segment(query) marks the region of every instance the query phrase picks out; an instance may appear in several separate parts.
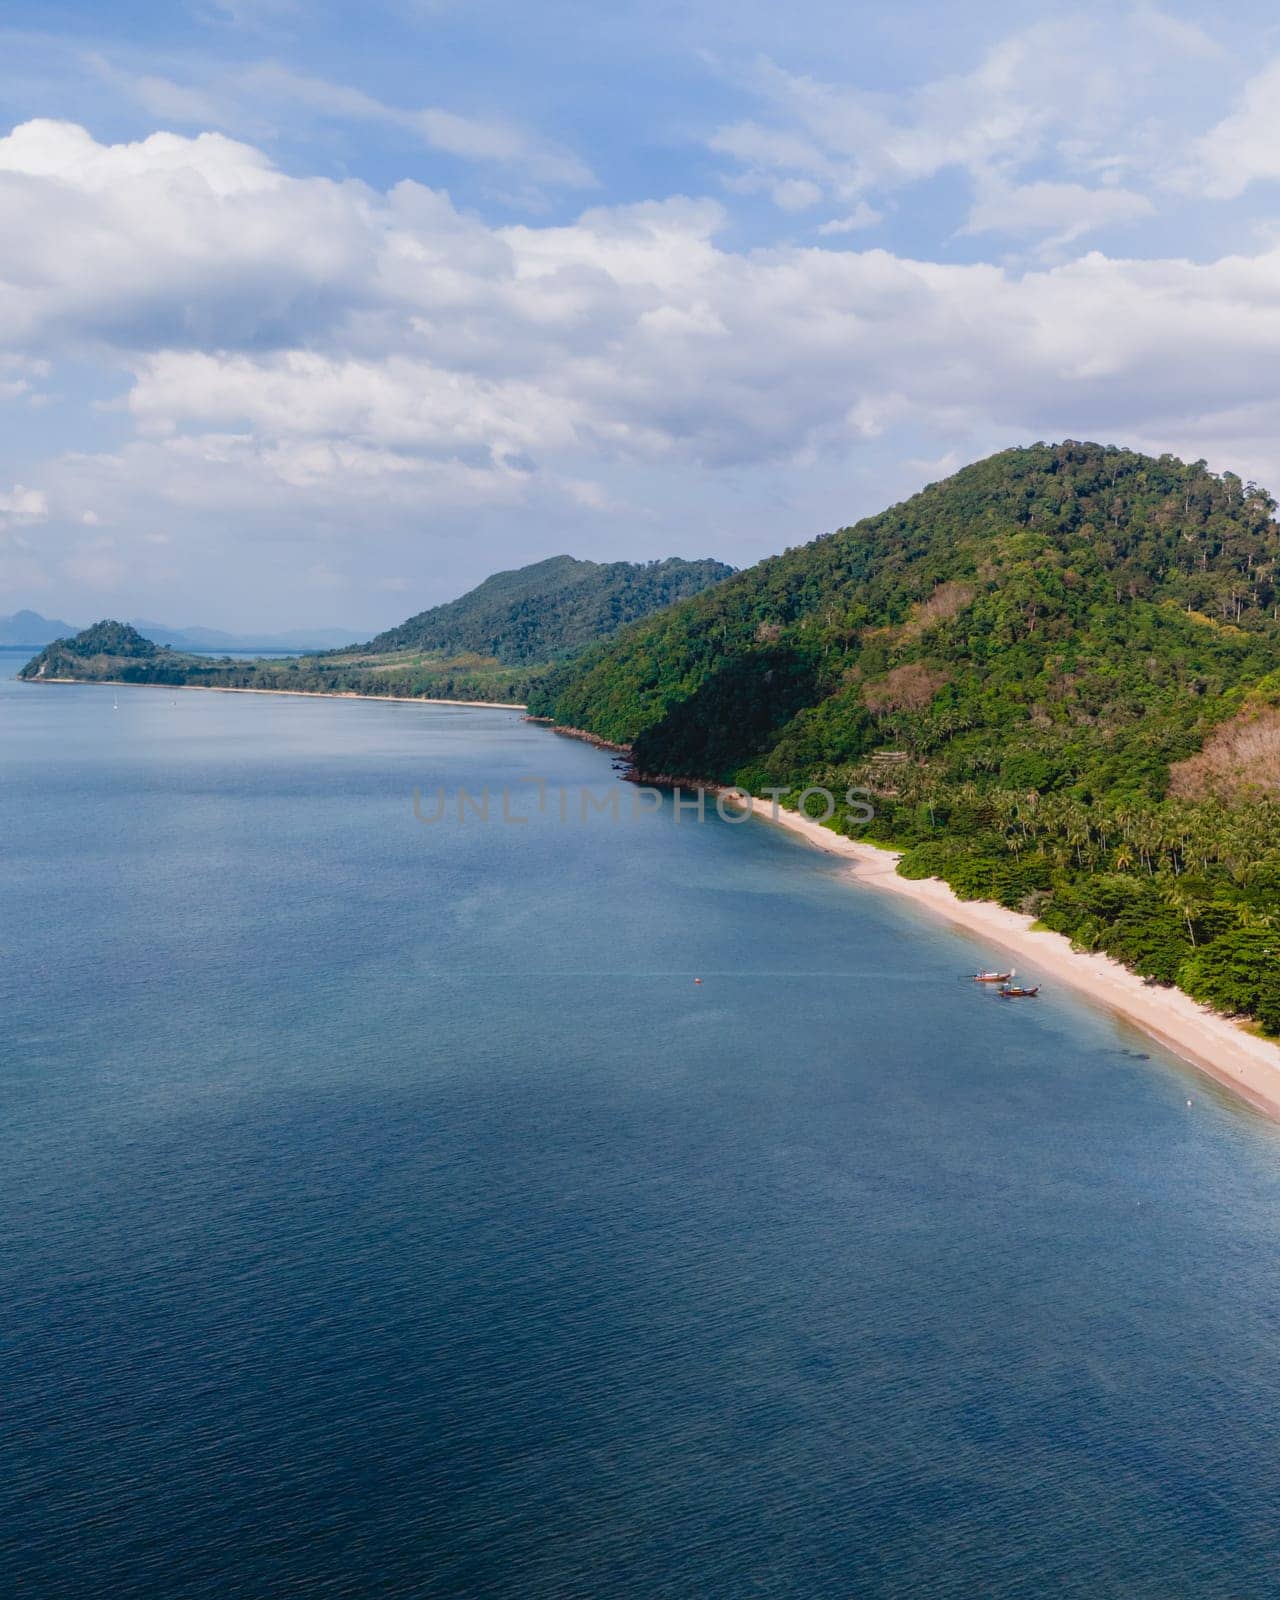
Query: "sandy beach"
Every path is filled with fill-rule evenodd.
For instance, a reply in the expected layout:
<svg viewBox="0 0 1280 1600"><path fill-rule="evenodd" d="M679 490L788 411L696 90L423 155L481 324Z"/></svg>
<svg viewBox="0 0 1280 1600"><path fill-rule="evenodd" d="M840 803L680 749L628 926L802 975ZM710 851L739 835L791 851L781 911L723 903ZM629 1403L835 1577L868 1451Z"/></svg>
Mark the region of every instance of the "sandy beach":
<svg viewBox="0 0 1280 1600"><path fill-rule="evenodd" d="M1064 982L1093 1001L1121 1015L1165 1047L1276 1120L1280 1120L1280 1046L1259 1037L1231 1019L1207 1009L1177 989L1149 985L1111 957L1074 950L1065 936L1035 927L1033 919L988 901L963 901L940 879L912 880L896 874L899 852L847 838L796 812L753 797L750 809L762 820L781 827L819 849L851 861L857 883L911 901L1013 956L1020 965L1020 978ZM107 680L103 686L179 688L202 692L283 695L304 698L333 698L525 711L522 704L418 697L361 695L352 691L310 691L207 685L139 685ZM584 740L604 749L625 752L627 748L576 729L548 725L548 732ZM81 680L49 678L34 682L67 683Z"/></svg>
<svg viewBox="0 0 1280 1600"><path fill-rule="evenodd" d="M95 686L135 689L150 688L173 692L184 691L287 696L303 698L335 698L408 704L448 705L525 711L524 703L513 703L411 696L367 695L352 691L322 691L255 688L251 687L201 684L174 685L154 683L134 683L123 680L86 680L58 677L41 677L24 680L33 683L66 684L84 684L89 681Z"/></svg>
<svg viewBox="0 0 1280 1600"><path fill-rule="evenodd" d="M1021 978L1066 984L1127 1019L1165 1047L1270 1116L1280 1121L1280 1046L1258 1037L1232 1020L1204 1008L1180 990L1150 985L1108 956L1077 951L1063 935L1033 927L1033 919L990 902L960 900L941 879L913 880L896 875L898 852L845 838L793 811L754 798L753 813L801 837L818 848L852 861L857 882L918 904L1015 957Z"/></svg>

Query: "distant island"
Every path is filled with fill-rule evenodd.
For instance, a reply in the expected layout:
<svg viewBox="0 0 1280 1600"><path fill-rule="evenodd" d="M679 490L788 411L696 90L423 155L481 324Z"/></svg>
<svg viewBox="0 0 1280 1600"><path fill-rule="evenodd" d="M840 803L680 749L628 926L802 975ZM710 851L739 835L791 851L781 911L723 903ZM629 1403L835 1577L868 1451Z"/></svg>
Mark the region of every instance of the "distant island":
<svg viewBox="0 0 1280 1600"><path fill-rule="evenodd" d="M334 629L294 629L279 634L261 633L244 635L198 626L176 628L160 622L131 618L128 624L154 642L174 649L194 652L259 650L263 651L314 652L352 644L358 637L356 630ZM8 616L0 616L0 646L36 648L73 636L79 631L74 625L25 608Z"/></svg>
<svg viewBox="0 0 1280 1600"><path fill-rule="evenodd" d="M285 662L211 662L164 650L127 626L107 622L40 652L21 675L519 702L554 725L627 748L638 778L733 784L757 797L771 790L869 790L876 816L858 839L894 848L902 877L941 880L963 900L996 902L1141 975L1280 1036L1280 536L1270 495L1227 471L1068 440L1001 452L885 511L734 575L714 562L604 567L563 558L492 578L458 601L421 614L356 650Z"/></svg>
<svg viewBox="0 0 1280 1600"><path fill-rule="evenodd" d="M645 563L595 563L561 555L514 571L499 572L459 599L431 609L357 647L273 660L213 658L170 647L131 624L108 620L49 644L21 670L24 680L108 681L137 684L524 703L541 676L583 648L731 576L734 569L718 561L670 559Z"/></svg>
<svg viewBox="0 0 1280 1600"><path fill-rule="evenodd" d="M995 901L1225 1013L1251 1016L1268 1034L1280 1034L1280 545L1271 496L1228 472L1069 440L1002 452L869 519L769 560L583 654L539 680L530 696L530 712L630 748L637 774L716 780L760 795L773 786L871 790L876 819L858 835L901 850L901 875L944 880L962 899Z"/></svg>

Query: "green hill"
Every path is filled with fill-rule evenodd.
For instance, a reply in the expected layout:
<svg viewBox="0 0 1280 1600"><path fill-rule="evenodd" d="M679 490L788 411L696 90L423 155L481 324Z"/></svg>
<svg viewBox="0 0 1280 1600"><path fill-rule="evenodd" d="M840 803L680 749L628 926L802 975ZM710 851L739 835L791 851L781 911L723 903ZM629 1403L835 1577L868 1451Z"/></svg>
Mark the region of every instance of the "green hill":
<svg viewBox="0 0 1280 1600"><path fill-rule="evenodd" d="M158 646L131 626L114 620L103 620L70 637L54 640L23 668L19 676L25 678L96 678L111 675L122 663L134 666L151 663L161 652Z"/></svg>
<svg viewBox="0 0 1280 1600"><path fill-rule="evenodd" d="M904 848L903 872L944 877L964 896L996 899L1227 1010L1248 1012L1280 1031L1280 966L1269 942L1280 923L1280 825L1267 759L1280 771L1279 535L1265 491L1197 464L1071 441L1001 452L885 512L767 561L587 652L536 687L530 709L630 746L640 772L734 781L759 793L769 785L871 788L877 813L871 835Z"/></svg>
<svg viewBox="0 0 1280 1600"><path fill-rule="evenodd" d="M686 561L676 558L640 564L623 562L603 564L560 556L516 570L499 572L459 599L421 613L370 641L364 650L376 654L407 650L491 656L505 665L525 665L562 658L628 624L729 577L735 569L713 560Z"/></svg>
<svg viewBox="0 0 1280 1600"><path fill-rule="evenodd" d="M212 658L158 646L125 623L102 621L70 639L54 641L22 669L21 677L230 688L243 688L523 703L553 662L632 621L726 578L734 569L710 560L602 564L559 557L521 569L497 574L458 600L422 613L359 648L281 659Z"/></svg>

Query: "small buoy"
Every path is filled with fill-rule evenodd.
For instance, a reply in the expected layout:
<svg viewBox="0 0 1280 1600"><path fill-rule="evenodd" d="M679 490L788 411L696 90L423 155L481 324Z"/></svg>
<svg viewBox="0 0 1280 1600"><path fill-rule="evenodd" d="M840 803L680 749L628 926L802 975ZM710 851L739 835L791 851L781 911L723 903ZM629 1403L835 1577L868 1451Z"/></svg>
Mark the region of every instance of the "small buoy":
<svg viewBox="0 0 1280 1600"><path fill-rule="evenodd" d="M695 977L694 981L696 985L701 985L702 981L701 977Z"/></svg>

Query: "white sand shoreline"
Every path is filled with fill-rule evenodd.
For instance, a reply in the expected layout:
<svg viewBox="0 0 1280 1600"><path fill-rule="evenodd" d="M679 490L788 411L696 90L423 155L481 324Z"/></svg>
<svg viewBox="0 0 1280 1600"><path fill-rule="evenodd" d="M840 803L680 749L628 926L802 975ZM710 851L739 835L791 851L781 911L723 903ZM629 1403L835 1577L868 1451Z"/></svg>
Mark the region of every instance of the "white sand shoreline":
<svg viewBox="0 0 1280 1600"><path fill-rule="evenodd" d="M752 799L753 813L799 836L818 848L853 861L857 882L910 901L1034 965L1033 979L1058 979L1126 1019L1163 1046L1274 1119L1280 1120L1280 1046L1253 1034L1233 1020L1205 1008L1180 990L1147 985L1141 978L1108 956L1075 951L1064 935L1034 927L1032 918L987 901L963 901L940 879L912 880L896 873L899 852L839 836L813 820L760 799Z"/></svg>
<svg viewBox="0 0 1280 1600"><path fill-rule="evenodd" d="M847 838L794 811L754 797L750 806L756 817L775 823L820 849L853 862L858 883L903 898L1034 965L1036 972L1060 980L1133 1024L1164 1047L1275 1120L1280 1120L1280 1046L1251 1033L1235 1021L1205 1008L1177 989L1149 985L1111 957L1074 950L1065 936L1034 927L1032 918L987 901L963 901L940 879L913 880L900 877L895 870L900 852ZM101 686L167 689L453 706L525 711L525 704L421 697L363 695L353 691L311 691L212 685L140 685L117 680L97 680ZM575 730L551 726L550 731L580 737L607 749L626 750ZM85 680L46 677L28 682L79 683Z"/></svg>
<svg viewBox="0 0 1280 1600"><path fill-rule="evenodd" d="M87 680L59 677L40 677L21 681L36 684L75 684L99 687L149 688L175 692L184 691L287 696L305 698L330 698L349 699L380 703L443 705L525 711L525 703L517 703L410 696L370 695L352 691L321 691L204 684L186 684L138 683L125 680Z"/></svg>

